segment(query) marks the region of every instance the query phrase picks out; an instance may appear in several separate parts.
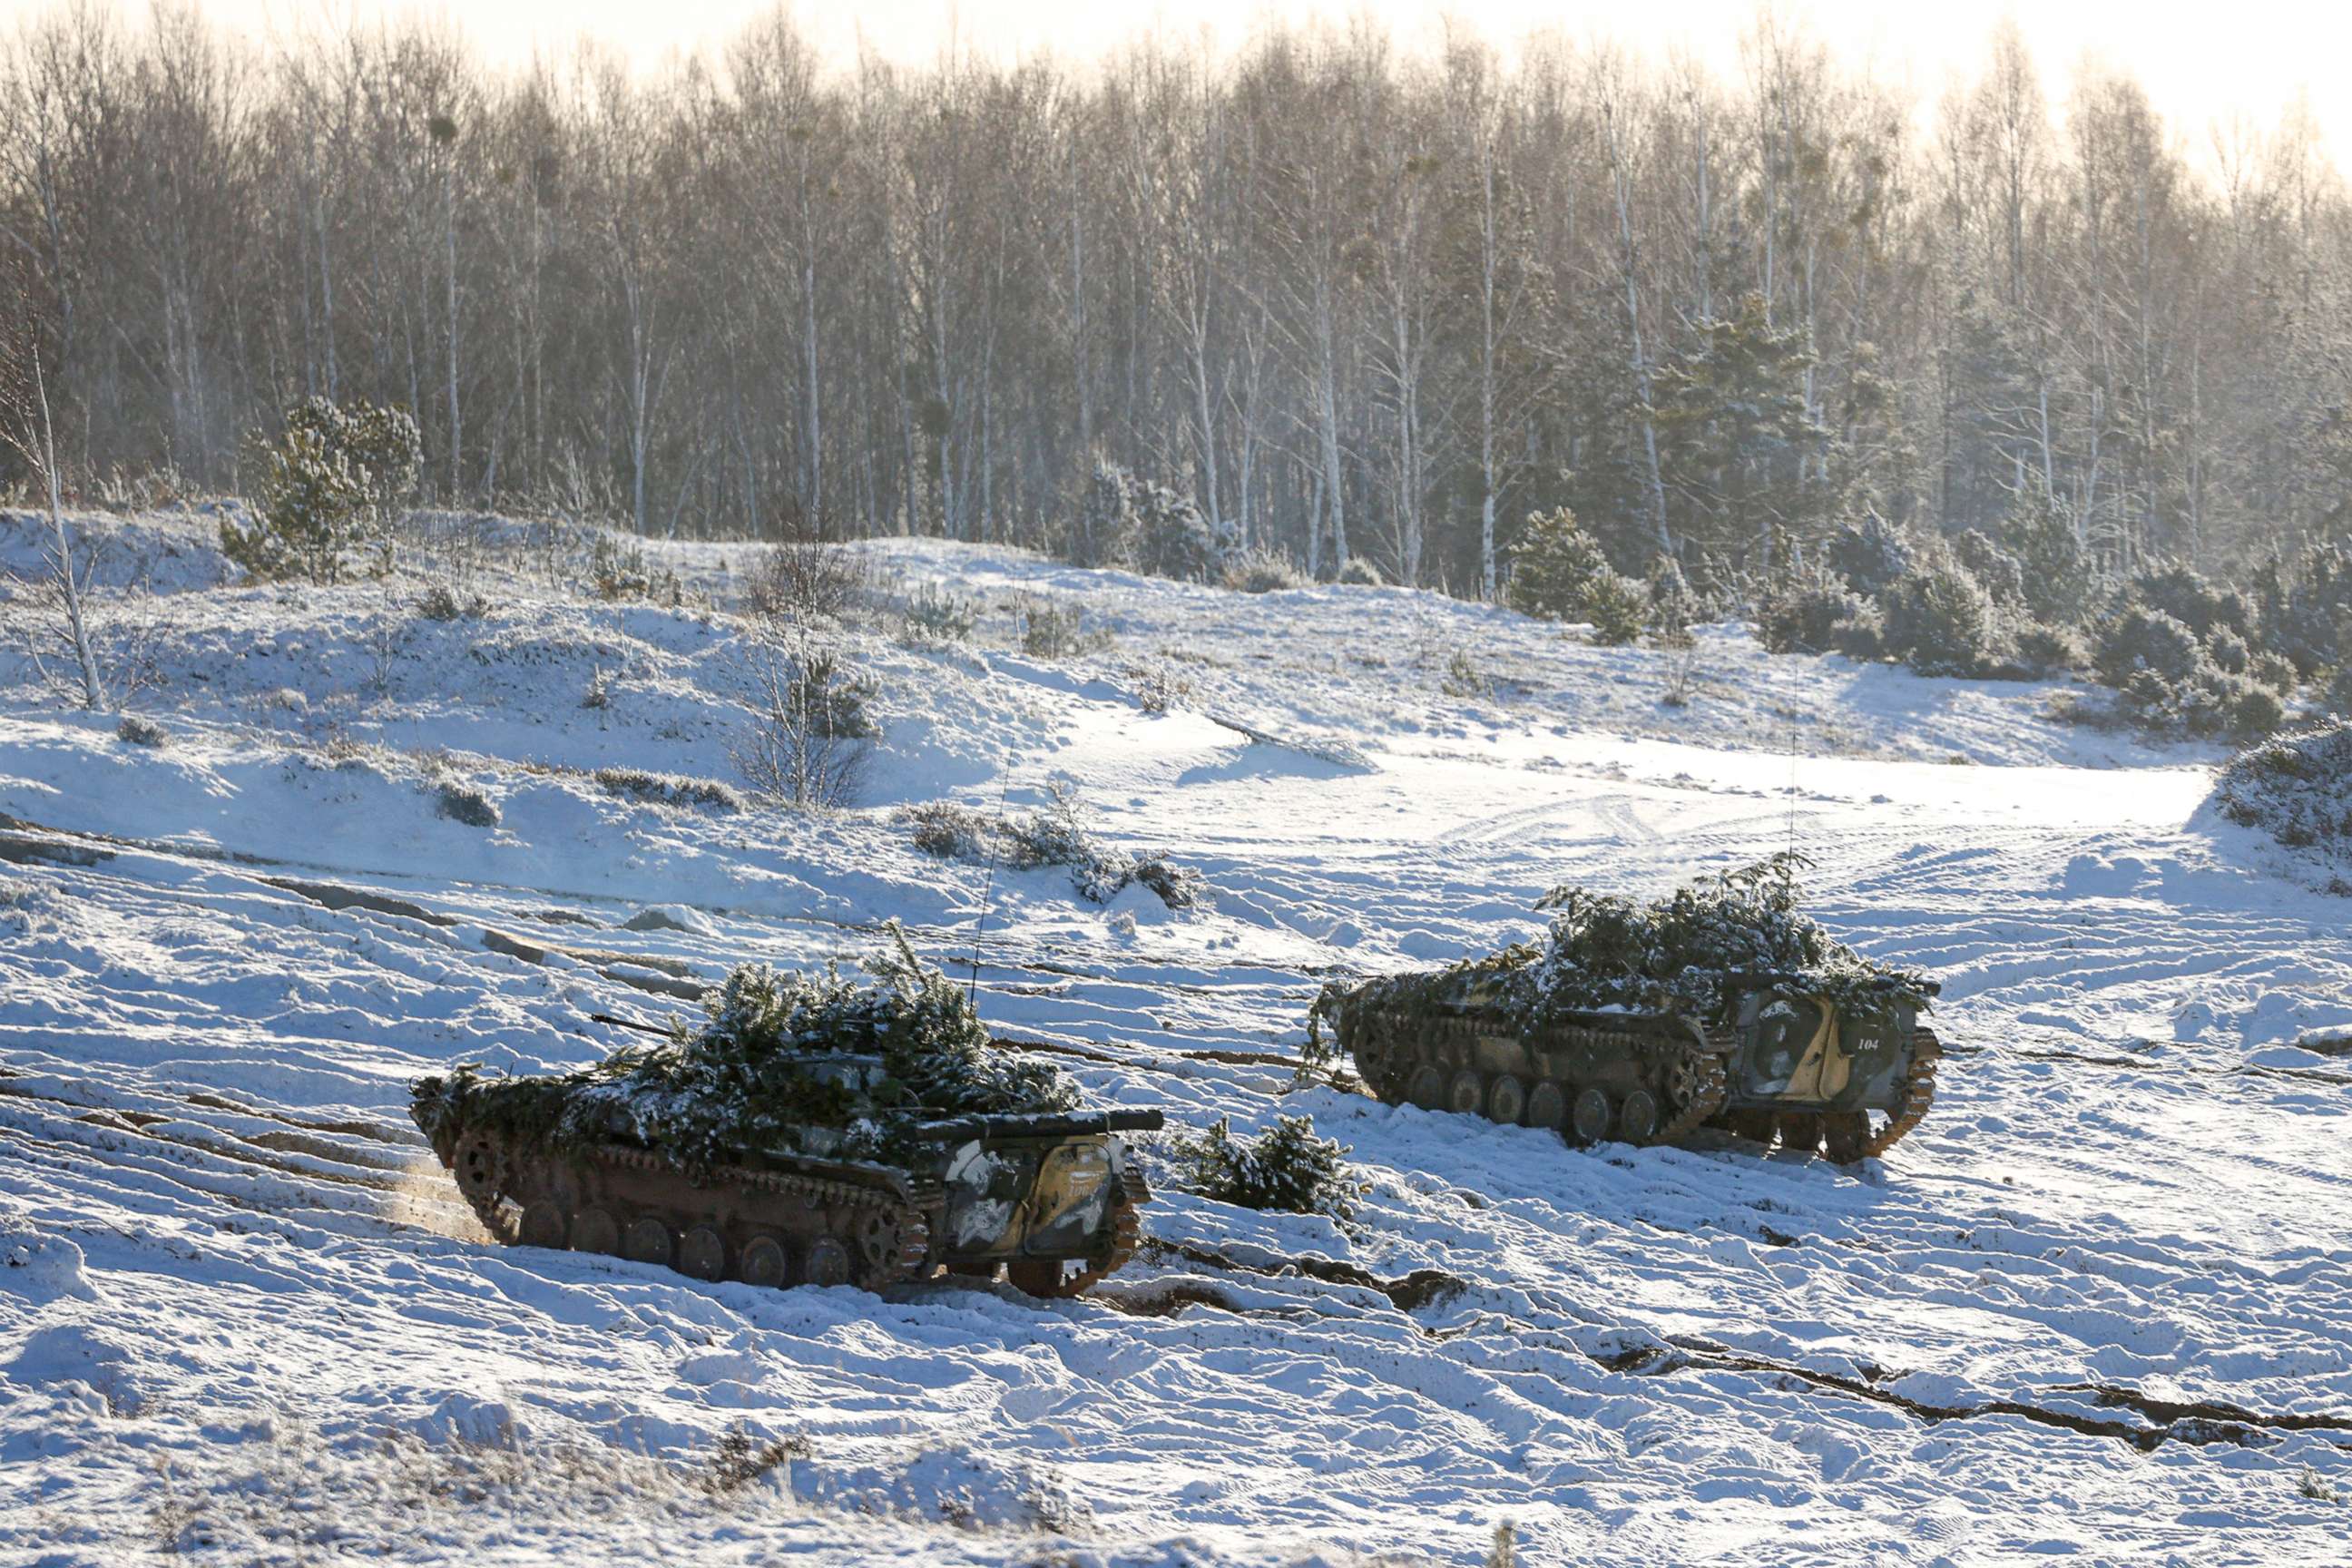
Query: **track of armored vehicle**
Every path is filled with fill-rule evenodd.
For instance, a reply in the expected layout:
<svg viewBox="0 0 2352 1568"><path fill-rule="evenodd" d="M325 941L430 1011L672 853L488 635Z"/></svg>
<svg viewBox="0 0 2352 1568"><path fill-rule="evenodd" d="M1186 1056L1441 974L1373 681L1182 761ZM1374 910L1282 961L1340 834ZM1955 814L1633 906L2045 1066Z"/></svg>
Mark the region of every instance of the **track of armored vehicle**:
<svg viewBox="0 0 2352 1568"><path fill-rule="evenodd" d="M689 1173L627 1139L560 1149L489 1126L439 1123L434 1147L485 1228L498 1242L608 1254L674 1268L693 1278L771 1287L848 1284L872 1290L946 1272L992 1277L1000 1265L1013 1286L1038 1297L1075 1296L1130 1259L1139 1239L1138 1207L1150 1197L1140 1166L1115 1133L1160 1128L1158 1110L1017 1116L970 1116L921 1124L915 1153L894 1164L746 1151L737 1162Z"/></svg>
<svg viewBox="0 0 2352 1568"><path fill-rule="evenodd" d="M1564 1013L1528 1027L1475 990L1436 1002L1379 981L1328 994L1319 1005L1368 1086L1382 1101L1482 1116L1496 1122L1559 1130L1570 1142L1677 1143L1706 1127L1847 1163L1881 1153L1919 1123L1931 1104L1940 1044L1906 1007L1846 1014L1815 998L1780 995L1764 984L1733 992L1723 1019L1709 1027L1674 1013Z"/></svg>
<svg viewBox="0 0 2352 1568"><path fill-rule="evenodd" d="M1432 1013L1365 1002L1336 1008L1335 1026L1365 1083L1387 1103L1481 1115L1498 1122L1557 1129L1577 1142L1672 1142L1686 1136L1714 1115L1725 1100L1733 1041L1669 1016L1570 1015L1528 1036L1475 1009Z"/></svg>

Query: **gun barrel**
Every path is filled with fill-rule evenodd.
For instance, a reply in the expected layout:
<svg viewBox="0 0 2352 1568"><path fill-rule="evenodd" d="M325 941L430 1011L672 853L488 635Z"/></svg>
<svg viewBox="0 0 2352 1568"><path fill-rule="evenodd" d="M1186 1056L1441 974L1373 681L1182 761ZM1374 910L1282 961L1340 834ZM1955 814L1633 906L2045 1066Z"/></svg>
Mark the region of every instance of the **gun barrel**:
<svg viewBox="0 0 2352 1568"><path fill-rule="evenodd" d="M1081 1136L1129 1131L1158 1131L1164 1126L1164 1114L1158 1110L1116 1110L1101 1111L1034 1115L977 1115L920 1124L919 1131L940 1139L1032 1137L1045 1138Z"/></svg>

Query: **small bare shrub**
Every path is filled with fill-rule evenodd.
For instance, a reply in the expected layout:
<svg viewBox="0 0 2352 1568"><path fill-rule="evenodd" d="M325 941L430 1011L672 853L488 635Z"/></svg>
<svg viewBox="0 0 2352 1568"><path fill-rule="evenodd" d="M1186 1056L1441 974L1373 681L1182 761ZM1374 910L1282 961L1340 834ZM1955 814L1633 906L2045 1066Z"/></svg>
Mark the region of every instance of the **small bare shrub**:
<svg viewBox="0 0 2352 1568"><path fill-rule="evenodd" d="M197 1501L179 1496L175 1490L168 1493L151 1507L147 1531L155 1549L162 1553L173 1555L208 1551L219 1545L215 1528Z"/></svg>
<svg viewBox="0 0 2352 1568"><path fill-rule="evenodd" d="M22 878L0 875L0 929L22 935L49 923L48 918L56 911L58 901L50 886Z"/></svg>
<svg viewBox="0 0 2352 1568"><path fill-rule="evenodd" d="M139 714L124 714L117 728L117 738L127 743L152 748L161 748L168 743L168 733L161 724L152 720Z"/></svg>
<svg viewBox="0 0 2352 1568"><path fill-rule="evenodd" d="M379 700L389 696L399 660L407 642L407 625L388 597L382 613L369 620L357 640L367 654L367 687Z"/></svg>
<svg viewBox="0 0 2352 1568"><path fill-rule="evenodd" d="M829 810L850 803L863 784L870 742L880 731L865 708L874 690L869 680L849 668L835 651L805 638L790 656L762 658L753 668L752 722L732 753L739 768L761 797L799 809Z"/></svg>
<svg viewBox="0 0 2352 1568"><path fill-rule="evenodd" d="M1142 884L1172 910L1192 909L1206 903L1211 888L1202 874L1156 854L1139 857L1103 841L1084 820L1082 805L1073 792L1056 782L1044 805L1024 816L1008 817L975 811L950 802L926 803L900 812L916 848L940 858L971 861L991 860L1017 870L1062 866L1069 871L1075 889L1090 902L1108 903L1130 884Z"/></svg>
<svg viewBox="0 0 2352 1568"><path fill-rule="evenodd" d="M488 600L479 593L461 590L446 583L436 583L430 585L416 602L416 612L425 618L439 622L447 622L462 619L478 619L488 614L490 608Z"/></svg>
<svg viewBox="0 0 2352 1568"><path fill-rule="evenodd" d="M609 673L600 666L593 668L591 681L581 700L581 707L585 710L603 710L611 709L613 701Z"/></svg>
<svg viewBox="0 0 2352 1568"><path fill-rule="evenodd" d="M707 807L723 814L738 812L745 807L741 795L730 786L718 780L657 773L635 767L608 766L594 769L590 777L605 793L650 804L677 807Z"/></svg>
<svg viewBox="0 0 2352 1568"><path fill-rule="evenodd" d="M119 464L110 466L89 483L84 491L85 499L97 509L119 515L137 515L181 506L198 491L169 461L156 467L130 469Z"/></svg>
<svg viewBox="0 0 2352 1568"><path fill-rule="evenodd" d="M1191 681L1163 663L1148 666L1129 666L1126 673L1133 683L1138 706L1148 714L1164 714L1180 706L1192 693Z"/></svg>
<svg viewBox="0 0 2352 1568"><path fill-rule="evenodd" d="M975 601L928 582L909 595L902 606L900 640L908 646L920 647L942 647L968 643L979 621L979 607Z"/></svg>
<svg viewBox="0 0 2352 1568"><path fill-rule="evenodd" d="M1673 556L1661 553L1654 558L1647 574L1645 590L1650 602L1648 626L1654 645L1666 648L1688 647L1693 640L1693 627L1701 617L1702 606L1679 563Z"/></svg>
<svg viewBox="0 0 2352 1568"><path fill-rule="evenodd" d="M813 1457L814 1447L803 1435L795 1434L781 1440L756 1445L740 1422L730 1426L715 1443L709 1469L700 1481L704 1490L717 1497L740 1491L782 1468L788 1479L791 1461Z"/></svg>
<svg viewBox="0 0 2352 1568"><path fill-rule="evenodd" d="M437 814L469 826L487 829L499 826L500 815L497 806L481 788L459 781L445 779L437 784Z"/></svg>
<svg viewBox="0 0 2352 1568"><path fill-rule="evenodd" d="M1666 707L1679 709L1687 707L1696 691L1699 672L1697 651L1695 643L1686 642L1684 646L1668 649L1663 663L1663 683L1660 700Z"/></svg>
<svg viewBox="0 0 2352 1568"><path fill-rule="evenodd" d="M837 620L856 604L867 585L867 574L859 558L842 546L806 542L789 542L767 546L745 580L744 606L755 616L801 626L815 620Z"/></svg>
<svg viewBox="0 0 2352 1568"><path fill-rule="evenodd" d="M1493 697L1493 687L1465 650L1454 649L1450 656L1446 669L1440 681L1440 689L1447 696L1464 700L1484 700Z"/></svg>
<svg viewBox="0 0 2352 1568"><path fill-rule="evenodd" d="M323 741L321 753L329 765L339 770L371 768L390 776L392 753L380 743L356 739L338 724L331 727Z"/></svg>
<svg viewBox="0 0 2352 1568"><path fill-rule="evenodd" d="M1063 658L1108 646L1112 639L1106 630L1087 628L1083 609L1075 603L1065 605L1036 597L1024 597L1015 607L1021 622L1022 650L1033 658Z"/></svg>
<svg viewBox="0 0 2352 1568"><path fill-rule="evenodd" d="M942 858L977 861L991 855L995 837L1003 832L1003 820L944 800L921 804L903 809L898 817L911 827L911 841L918 850Z"/></svg>
<svg viewBox="0 0 2352 1568"><path fill-rule="evenodd" d="M1223 576L1226 587L1250 594L1293 590L1309 586L1308 580L1285 554L1261 547L1238 552L1228 559Z"/></svg>
<svg viewBox="0 0 2352 1568"><path fill-rule="evenodd" d="M1014 869L1030 869L1048 866L1068 867L1078 892L1092 902L1108 903L1131 880L1132 862L1117 849L1104 844L1085 822L1082 804L1075 792L1058 782L1052 785L1046 804L1024 817L1002 820L1007 843L1003 858Z"/></svg>
<svg viewBox="0 0 2352 1568"><path fill-rule="evenodd" d="M683 586L672 570L649 566L642 542L632 539L623 545L611 534L600 530L594 534L588 562L589 583L597 597L609 601L642 600L664 602L676 605L683 601Z"/></svg>

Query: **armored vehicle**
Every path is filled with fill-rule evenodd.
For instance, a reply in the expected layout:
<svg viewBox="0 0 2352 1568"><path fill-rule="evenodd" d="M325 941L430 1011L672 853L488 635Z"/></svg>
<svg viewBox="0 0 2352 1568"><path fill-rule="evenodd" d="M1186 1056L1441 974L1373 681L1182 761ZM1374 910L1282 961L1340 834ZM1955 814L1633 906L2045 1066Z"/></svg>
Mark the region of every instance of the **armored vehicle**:
<svg viewBox="0 0 2352 1568"><path fill-rule="evenodd" d="M1535 1020L1502 1003L1492 963L1430 975L1392 976L1328 991L1319 1007L1368 1086L1385 1102L1482 1115L1497 1122L1558 1129L1572 1142L1677 1142L1709 1125L1791 1149L1822 1149L1832 1160L1846 1163L1882 1152L1915 1126L1929 1109L1940 1047L1908 997L1896 994L1845 1005L1792 991L1790 981L1763 975L1727 976L1719 1015L1707 1025L1678 1011L1558 1010Z"/></svg>
<svg viewBox="0 0 2352 1568"><path fill-rule="evenodd" d="M1440 976L1404 975L1327 989L1318 1007L1365 1083L1383 1102L1481 1115L1498 1122L1555 1129L1574 1141L1675 1142L1706 1121L1725 1100L1733 1041L1674 1015L1567 1010L1533 1025L1498 1005L1489 987L1466 975L1459 984L1430 984Z"/></svg>
<svg viewBox="0 0 2352 1568"><path fill-rule="evenodd" d="M779 1148L738 1150L722 1162L686 1171L617 1127L607 1140L558 1142L469 1118L444 1079L421 1080L413 1112L483 1225L499 1242L604 1253L668 1267L698 1279L772 1286L848 1284L872 1289L946 1271L989 1276L1002 1264L1011 1283L1034 1296L1072 1296L1129 1260L1139 1240L1138 1207L1150 1197L1140 1165L1116 1133L1160 1129L1158 1110L966 1116L909 1122L885 1158L822 1157Z"/></svg>
<svg viewBox="0 0 2352 1568"><path fill-rule="evenodd" d="M614 1254L695 1276L768 1286L850 1284L875 1289L949 1269L992 1275L1001 1264L1014 1285L1037 1295L1073 1295L1127 1261L1139 1243L1137 1208L1150 1196L1137 1159L1116 1134L1160 1128L1158 1110L1082 1110L1074 1088L1047 1064L992 1039L974 1013L971 994L919 961L894 924L891 947L865 962L866 984L832 966L804 973L742 963L703 999L704 1022L662 1026L595 1016L653 1037L568 1073L509 1079L467 1065L412 1085L412 1115L490 1234L501 1242Z"/></svg>
<svg viewBox="0 0 2352 1568"><path fill-rule="evenodd" d="M1574 1142L1677 1142L1707 1125L1849 1162L1884 1152L1928 1110L1940 1045L1917 1020L1939 988L1919 973L1872 960L1836 940L1801 910L1798 876L1811 862L1789 851L1643 901L1562 885L1536 906L1557 911L1547 937L1435 971L1327 986L1309 1016L1311 1037L1328 1021L1381 1099L1559 1130Z"/></svg>

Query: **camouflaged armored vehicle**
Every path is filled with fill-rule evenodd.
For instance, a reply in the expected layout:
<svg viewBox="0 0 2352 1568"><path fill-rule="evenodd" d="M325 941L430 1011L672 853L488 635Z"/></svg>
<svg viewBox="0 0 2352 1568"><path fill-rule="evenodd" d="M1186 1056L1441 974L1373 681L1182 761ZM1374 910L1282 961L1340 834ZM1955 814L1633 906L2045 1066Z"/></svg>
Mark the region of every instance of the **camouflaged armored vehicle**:
<svg viewBox="0 0 2352 1568"><path fill-rule="evenodd" d="M426 1079L412 1110L481 1223L499 1242L610 1254L671 1268L695 1278L772 1287L850 1284L871 1289L947 1272L989 1276L1002 1264L1011 1283L1034 1296L1075 1295L1129 1259L1140 1237L1137 1209L1150 1195L1140 1167L1116 1133L1160 1129L1160 1111L975 1116L915 1122L889 1159L822 1158L779 1149L740 1151L734 1160L688 1173L621 1131L603 1142L558 1144L474 1122L446 1102L446 1080Z"/></svg>
<svg viewBox="0 0 2352 1568"><path fill-rule="evenodd" d="M1364 1081L1384 1102L1482 1115L1495 1121L1559 1130L1572 1142L1676 1142L1708 1126L1793 1149L1824 1149L1830 1158L1844 1163L1883 1152L1916 1125L1929 1109L1940 1047L1911 1006L1895 999L1879 1007L1842 1006L1821 998L1780 994L1762 982L1739 985L1725 1017L1709 1027L1676 1013L1566 1010L1533 1025L1496 1004L1492 989L1467 974L1432 995L1424 975L1371 981L1331 997L1324 1011Z"/></svg>
<svg viewBox="0 0 2352 1568"><path fill-rule="evenodd" d="M851 1284L873 1289L948 1270L1006 1278L1033 1295L1073 1295L1129 1260L1139 1241L1138 1208L1150 1196L1139 1164L1118 1134L1160 1128L1158 1110L1083 1111L1059 1073L986 1037L965 994L918 961L900 936L895 949L866 963L875 983L743 964L705 999L706 1022L646 1030L657 1043L624 1047L593 1066L561 1075L508 1079L467 1066L413 1084L412 1115L488 1232L500 1242L614 1254L701 1278L770 1286Z"/></svg>
<svg viewBox="0 0 2352 1568"><path fill-rule="evenodd" d="M1941 1046L1918 1017L1938 987L1916 973L1864 960L1796 910L1795 857L1779 857L1647 904L1559 889L1539 906L1563 910L1548 939L1440 970L1328 986L1316 1005L1309 1028L1329 1025L1367 1085L1382 1100L1560 1131L1571 1142L1677 1142L1708 1126L1847 1163L1885 1152L1929 1110Z"/></svg>

